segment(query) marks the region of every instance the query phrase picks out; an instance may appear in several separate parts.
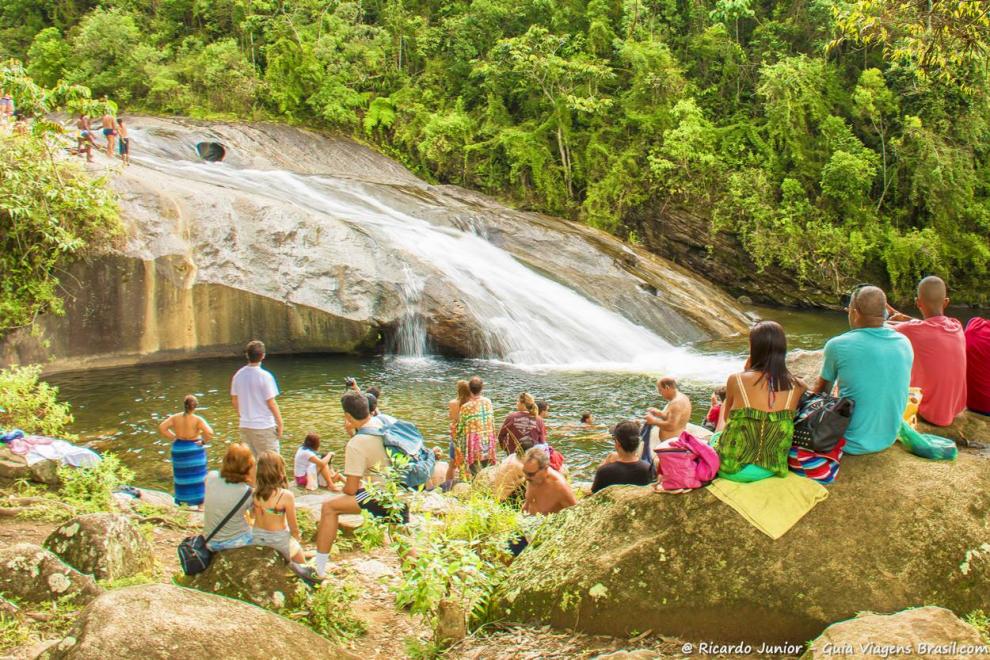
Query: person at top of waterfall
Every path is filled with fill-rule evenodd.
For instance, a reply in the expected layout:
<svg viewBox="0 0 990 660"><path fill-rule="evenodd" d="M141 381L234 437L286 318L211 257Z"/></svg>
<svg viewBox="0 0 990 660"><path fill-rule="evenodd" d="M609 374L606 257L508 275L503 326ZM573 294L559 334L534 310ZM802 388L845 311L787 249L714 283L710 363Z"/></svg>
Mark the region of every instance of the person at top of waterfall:
<svg viewBox="0 0 990 660"><path fill-rule="evenodd" d="M718 433L713 442L720 459L719 476L735 481L750 482L773 476L786 477L788 472L788 458L792 443L794 428L793 419L801 397L807 388L804 383L790 373L786 365L787 341L783 328L775 321L762 321L752 327L749 334L750 352L743 371L731 375L726 382L724 407L725 411Z"/></svg>
<svg viewBox="0 0 990 660"><path fill-rule="evenodd" d="M246 517L252 506L251 495L254 482L256 461L250 449L242 443L232 443L225 454L220 471L208 472L205 488L203 535L208 537L213 534L207 545L210 550L217 551L232 549L250 545L253 538L251 527ZM221 526L224 519L233 510L233 515Z"/></svg>
<svg viewBox="0 0 990 660"><path fill-rule="evenodd" d="M108 111L102 115L101 120L102 132L106 140L106 153L108 157L113 158L117 132L116 127L116 121L113 115ZM107 102L106 96L103 101Z"/></svg>
<svg viewBox="0 0 990 660"><path fill-rule="evenodd" d="M159 424L159 433L171 441L171 457L176 504L185 504L198 508L203 504L205 496L205 483L207 475L207 453L203 443L210 441L214 435L211 427L205 420L194 412L198 406L198 399L190 393L184 399L183 412L171 415Z"/></svg>
<svg viewBox="0 0 990 660"><path fill-rule="evenodd" d="M633 420L621 422L615 426L612 433L617 458L613 461L604 463L596 471L590 492L595 493L609 486L623 484L645 486L649 485L655 480L655 472L651 463L641 458L639 450L641 441L640 434L641 430L639 422Z"/></svg>
<svg viewBox="0 0 990 660"><path fill-rule="evenodd" d="M303 443L296 452L294 459L294 479L297 486L311 490L324 487L334 492L339 492L340 488L336 485L337 480L343 482L343 477L331 466L335 454L331 451L322 456L319 453L321 440L319 435L313 431L306 435Z"/></svg>
<svg viewBox="0 0 990 660"><path fill-rule="evenodd" d="M711 431L715 431L719 424L721 416L721 409L726 397L726 386L720 386L714 390L711 396L711 402L710 407L702 424L703 428Z"/></svg>
<svg viewBox="0 0 990 660"><path fill-rule="evenodd" d="M88 162L93 162L92 150L96 145L90 123L89 118L84 114L80 113L76 122L76 126L78 130L77 143L77 150L80 155L85 155Z"/></svg>
<svg viewBox="0 0 990 660"><path fill-rule="evenodd" d="M279 441L283 433L283 421L276 398L279 392L274 376L261 365L266 356L264 344L258 340L253 340L247 344L244 352L249 363L237 371L232 379L230 392L233 407L239 412L239 427L241 439L257 457L264 451L279 451Z"/></svg>
<svg viewBox="0 0 990 660"><path fill-rule="evenodd" d="M341 397L345 431L351 436L345 448L343 472L345 476L342 496L330 499L323 503L317 533L317 553L315 559L317 575L324 577L329 553L336 538L341 514L360 514L363 510L378 518L386 518L395 522L409 523L408 506L397 509L375 500L365 488L366 484L385 485L386 473L392 463L383 443L382 437L377 430L369 411L367 397L357 392L349 391Z"/></svg>
<svg viewBox="0 0 990 660"><path fill-rule="evenodd" d="M449 461L446 481L452 484L456 474L456 466L463 462L463 454L457 444L457 428L461 406L471 399L469 384L467 380L457 380L456 385L456 397L448 402L449 434Z"/></svg>
<svg viewBox="0 0 990 660"><path fill-rule="evenodd" d="M899 312L888 304L889 324L910 341L914 355L910 385L922 389L922 397L918 413L925 421L937 426L947 426L966 408L967 392L966 338L961 322L944 314L949 304L946 283L940 277L930 276L921 280L917 287L916 305L924 318L916 319Z"/></svg>
<svg viewBox="0 0 990 660"><path fill-rule="evenodd" d="M481 377L475 376L468 381L470 397L459 407L457 424L455 434L455 445L463 457L455 460L455 468L475 474L484 467L495 464L496 458L497 435L495 431L493 406L490 400L482 395L484 385Z"/></svg>
<svg viewBox="0 0 990 660"><path fill-rule="evenodd" d="M650 441L644 449L644 459L655 461L654 451L660 443L676 439L685 431L690 419L692 408L691 400L684 394L678 390L676 378L665 376L658 379L656 385L660 396L667 402L662 411L656 408L649 408L645 416L645 424L651 426Z"/></svg>
<svg viewBox="0 0 990 660"><path fill-rule="evenodd" d="M117 117L118 141L118 153L122 161L125 165L130 165L130 156L129 152L130 142L127 128L124 116Z"/></svg>
<svg viewBox="0 0 990 660"><path fill-rule="evenodd" d="M549 463L549 457L545 451L538 447L534 447L526 452L523 461L523 471L527 484L523 513L547 515L555 513L576 504L576 499L570 486L561 474L552 468Z"/></svg>
<svg viewBox="0 0 990 660"><path fill-rule="evenodd" d="M252 544L275 548L286 560L301 564L306 561L300 543L301 537L297 520L294 494L289 490L284 461L280 455L271 451L265 451L259 457L257 461L253 502L254 523L252 533Z"/></svg>
<svg viewBox="0 0 990 660"><path fill-rule="evenodd" d="M839 395L855 402L850 422L845 434L845 453L856 455L883 451L895 442L908 398L913 356L911 344L904 335L885 326L887 297L879 287L861 284L850 293L847 308L851 330L830 340L825 344L823 366L812 392L830 392L834 383L839 382Z"/></svg>

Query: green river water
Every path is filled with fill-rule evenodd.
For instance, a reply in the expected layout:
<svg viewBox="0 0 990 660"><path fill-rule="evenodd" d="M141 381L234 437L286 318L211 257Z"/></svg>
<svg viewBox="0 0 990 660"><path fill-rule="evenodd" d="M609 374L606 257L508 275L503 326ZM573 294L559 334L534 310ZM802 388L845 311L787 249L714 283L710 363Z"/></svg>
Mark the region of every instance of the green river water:
<svg viewBox="0 0 990 660"><path fill-rule="evenodd" d="M531 371L490 361L441 358L412 359L383 356L294 355L269 357L264 364L276 377L282 392L278 400L286 423L281 453L290 461L304 434L313 429L323 437L323 446L341 451L346 440L339 403L346 376L354 376L362 386L377 385L383 389L382 410L417 424L430 444L446 447L447 430L446 403L454 396L454 381L477 374L486 381L485 394L492 399L499 420L513 409L519 392L527 391L550 402L549 430L552 444L565 454L570 472L579 479L590 479L596 464L612 446L604 426L643 414L648 407L661 405L653 383L657 374L599 371ZM65 373L50 376L46 380L60 388L62 399L71 403L76 420L70 430L100 450L114 452L135 471L137 484L171 490L171 471L168 442L157 434L157 425L167 415L181 410L182 398L193 392L200 400L199 412L217 432L208 452L211 467L218 465L227 444L238 439L237 416L229 401L229 380L243 362L238 359L205 359L166 364ZM781 321L790 334L790 347L819 348L825 339L846 329L844 315L756 309L760 316ZM693 421L700 422L706 411L714 381L683 381L681 387L694 401ZM698 347L699 352L727 354L745 356L745 338L733 338ZM592 412L601 428L588 430L578 424L581 413Z"/></svg>

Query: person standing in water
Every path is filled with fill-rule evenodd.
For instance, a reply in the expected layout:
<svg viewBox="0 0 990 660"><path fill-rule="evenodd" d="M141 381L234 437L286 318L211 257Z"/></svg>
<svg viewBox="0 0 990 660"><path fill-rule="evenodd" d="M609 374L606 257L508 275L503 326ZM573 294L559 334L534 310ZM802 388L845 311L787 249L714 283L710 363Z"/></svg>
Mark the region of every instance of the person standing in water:
<svg viewBox="0 0 990 660"><path fill-rule="evenodd" d="M211 441L214 432L205 420L194 412L198 406L198 401L194 395L190 394L184 398L184 412L170 416L159 425L159 431L161 435L172 441L171 454L176 504L185 504L198 508L203 504L205 495L205 482L207 474L207 454L203 443Z"/></svg>
<svg viewBox="0 0 990 660"><path fill-rule="evenodd" d="M474 376L468 382L470 397L466 402L460 405L456 430L456 447L463 455L463 463L456 466L466 468L472 476L483 468L496 463L496 452L497 438L494 423L494 413L491 401L482 395L484 383L480 377Z"/></svg>
<svg viewBox="0 0 990 660"><path fill-rule="evenodd" d="M449 456L450 460L448 466L446 481L450 482L455 478L456 470L456 466L463 462L463 455L459 450L456 442L457 438L456 434L461 406L468 401L471 397L468 381L464 380L458 380L456 384L456 397L448 403L448 415L450 423L449 428Z"/></svg>

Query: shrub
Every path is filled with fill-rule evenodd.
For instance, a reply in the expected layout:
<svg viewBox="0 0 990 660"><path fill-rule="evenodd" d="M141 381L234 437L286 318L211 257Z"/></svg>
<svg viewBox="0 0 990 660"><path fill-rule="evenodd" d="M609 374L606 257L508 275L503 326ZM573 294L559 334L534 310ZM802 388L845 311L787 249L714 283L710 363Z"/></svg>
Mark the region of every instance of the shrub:
<svg viewBox="0 0 990 660"><path fill-rule="evenodd" d="M19 428L27 433L61 437L74 438L71 434L66 434L66 427L74 421L69 404L58 401L58 389L39 379L42 367L36 365L30 366L14 366L0 371L0 429L10 429Z"/></svg>
<svg viewBox="0 0 990 660"><path fill-rule="evenodd" d="M59 476L62 482L62 488L59 495L62 501L78 509L80 513L107 511L113 511L113 490L129 482L134 476L130 470L122 465L114 454L106 454L98 465L92 468L84 469L65 466L59 468Z"/></svg>

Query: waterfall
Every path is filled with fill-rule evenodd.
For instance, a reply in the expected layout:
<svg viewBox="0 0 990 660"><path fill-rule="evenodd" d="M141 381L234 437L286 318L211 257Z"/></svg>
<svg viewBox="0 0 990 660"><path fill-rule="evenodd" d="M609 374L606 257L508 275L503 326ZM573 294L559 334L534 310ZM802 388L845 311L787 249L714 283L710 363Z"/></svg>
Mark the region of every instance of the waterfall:
<svg viewBox="0 0 990 660"><path fill-rule="evenodd" d="M391 245L397 254L410 255L431 268L459 291L461 301L483 330L488 357L525 367L651 371L671 371L679 375L707 379L723 377L734 364L719 356L703 355L689 348L675 346L659 336L532 269L474 231L436 225L411 213L421 210L428 216L429 205L410 193L399 209L397 188L350 178L303 174L277 169L254 169L225 162L196 161L196 141L178 136L163 137L132 128L135 138L134 162L176 176L261 195L357 226L386 251ZM424 283L406 266L402 293L406 299L406 312L392 341L394 351L406 355L424 355L427 350L426 323L418 308Z"/></svg>

